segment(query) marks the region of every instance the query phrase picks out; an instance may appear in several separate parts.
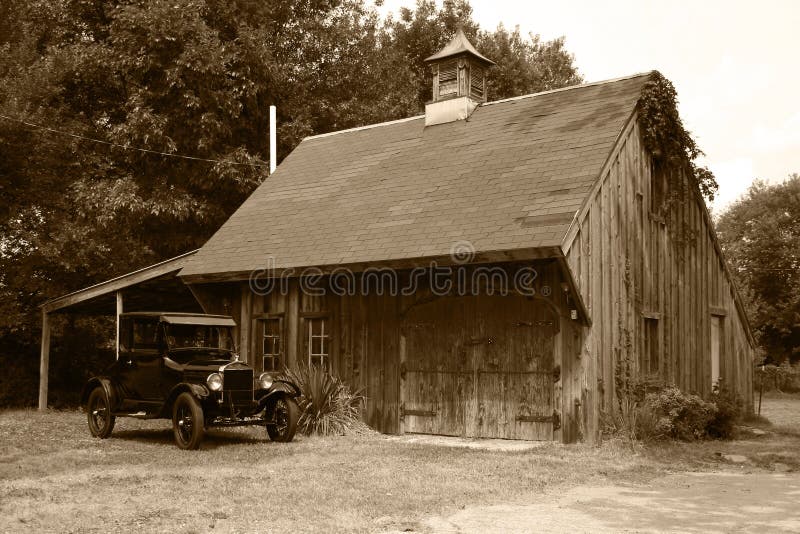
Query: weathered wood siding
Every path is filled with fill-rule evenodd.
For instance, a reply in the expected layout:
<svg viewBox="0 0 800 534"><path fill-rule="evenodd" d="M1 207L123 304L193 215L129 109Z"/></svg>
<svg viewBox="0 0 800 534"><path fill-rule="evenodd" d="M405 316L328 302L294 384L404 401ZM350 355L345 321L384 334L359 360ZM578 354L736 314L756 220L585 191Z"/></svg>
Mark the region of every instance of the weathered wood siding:
<svg viewBox="0 0 800 534"><path fill-rule="evenodd" d="M600 181L567 237L564 248L565 256L593 323L581 341L580 368L573 373L574 389L564 394L592 412L585 416L585 432L597 433L599 410L610 410L613 401L615 368L620 359L628 357L638 363L643 352L645 317L658 322L656 344L660 354L657 375L684 390L705 395L711 391L711 316L721 316L720 371L724 383L733 388L752 406L752 351L744 318L737 306L735 293L716 242L707 212L698 195L697 202L676 204L668 217L662 217L650 211L653 188L653 170L651 158L643 147L637 123L632 117L603 171Z"/></svg>
<svg viewBox="0 0 800 534"><path fill-rule="evenodd" d="M282 360L286 366L296 366L304 353L302 334L304 317L328 316L331 326L331 370L354 389L361 390L367 399L363 417L367 424L384 433L400 433L404 431L401 410L401 365L404 352L403 317L416 307L436 299L431 295L428 282L422 279L419 291L409 295L369 292L342 296L331 293L327 286L325 296L314 296L302 291L297 279L289 279L286 292L273 291L266 295L251 294L247 281L234 284L199 284L191 286L208 313L231 313L237 321L242 355L259 373L262 369L259 345L263 331L258 325L259 318L281 317L284 341ZM535 285L540 294L527 300L535 318L552 316L557 324L537 327L554 329L552 365L561 367L560 379L553 384L553 397L545 405L554 408L565 427L552 432L552 439L577 439L586 423L579 421L581 412L574 402L563 403L560 391L574 391L572 368L580 367L577 337L581 329L577 321L570 318L570 302L564 287L563 267L557 260L539 260L524 264L537 270ZM483 411L501 410L495 406L507 397L513 397L514 389L508 380L491 380L489 376L479 397L485 400ZM449 330L453 339L451 351L470 344L471 339L464 339L463 317L445 306L436 330ZM498 330L506 323L523 322L517 306L483 306ZM492 417L477 417L466 423L466 431L481 434L492 433L487 424L498 424ZM482 347L486 361L501 360L492 347ZM532 341L523 346L522 352L541 353L541 348ZM481 298L481 302L507 298L518 301L519 296ZM481 408L464 406L464 410L476 415ZM506 362L513 373L522 362ZM511 271L522 264L513 264L503 266ZM479 324L483 325L487 318L479 318ZM508 307L509 313L500 313Z"/></svg>

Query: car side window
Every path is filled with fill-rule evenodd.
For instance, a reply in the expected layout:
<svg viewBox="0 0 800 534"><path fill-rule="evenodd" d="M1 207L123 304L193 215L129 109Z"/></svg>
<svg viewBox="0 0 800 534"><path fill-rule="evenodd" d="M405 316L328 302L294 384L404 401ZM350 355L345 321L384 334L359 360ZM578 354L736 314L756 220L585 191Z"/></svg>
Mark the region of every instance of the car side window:
<svg viewBox="0 0 800 534"><path fill-rule="evenodd" d="M142 320L138 319L133 321L132 342L132 347L134 351L153 351L158 349L158 341L157 336L158 328L158 322L151 320Z"/></svg>
<svg viewBox="0 0 800 534"><path fill-rule="evenodd" d="M119 336L119 348L120 352L129 352L132 347L131 331L132 323L130 319L120 319Z"/></svg>

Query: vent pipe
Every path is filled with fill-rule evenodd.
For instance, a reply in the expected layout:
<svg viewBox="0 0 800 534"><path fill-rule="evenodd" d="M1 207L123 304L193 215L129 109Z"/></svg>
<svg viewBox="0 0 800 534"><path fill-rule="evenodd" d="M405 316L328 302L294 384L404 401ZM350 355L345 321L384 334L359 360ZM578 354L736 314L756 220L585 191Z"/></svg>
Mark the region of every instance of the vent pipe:
<svg viewBox="0 0 800 534"><path fill-rule="evenodd" d="M270 159L269 170L270 175L274 173L277 164L276 131L276 106L270 104L269 111L269 155Z"/></svg>

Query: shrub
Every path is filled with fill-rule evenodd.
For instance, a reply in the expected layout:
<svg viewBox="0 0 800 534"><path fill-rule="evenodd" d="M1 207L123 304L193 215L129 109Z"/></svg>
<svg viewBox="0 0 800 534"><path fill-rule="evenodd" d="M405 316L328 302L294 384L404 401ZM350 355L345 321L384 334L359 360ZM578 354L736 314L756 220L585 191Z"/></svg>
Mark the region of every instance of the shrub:
<svg viewBox="0 0 800 534"><path fill-rule="evenodd" d="M353 392L338 378L317 366L308 366L304 365L296 369L287 369L285 373L288 379L297 384L301 391L298 401L301 413L298 424L298 431L306 435L343 435L354 432L362 432L366 427L360 420L360 411L364 398L359 391Z"/></svg>
<svg viewBox="0 0 800 534"><path fill-rule="evenodd" d="M709 399L716 407L716 411L713 417L707 425L707 432L710 437L720 439L728 439L733 437L736 423L741 419L742 411L742 401L740 397L734 393L730 391L721 383L716 383Z"/></svg>
<svg viewBox="0 0 800 534"><path fill-rule="evenodd" d="M646 396L645 403L651 408L658 418L657 432L671 438L688 441L707 438L709 434L707 428L717 415L717 408L714 404L706 402L697 395L687 394L674 386L669 386L656 393L650 393Z"/></svg>

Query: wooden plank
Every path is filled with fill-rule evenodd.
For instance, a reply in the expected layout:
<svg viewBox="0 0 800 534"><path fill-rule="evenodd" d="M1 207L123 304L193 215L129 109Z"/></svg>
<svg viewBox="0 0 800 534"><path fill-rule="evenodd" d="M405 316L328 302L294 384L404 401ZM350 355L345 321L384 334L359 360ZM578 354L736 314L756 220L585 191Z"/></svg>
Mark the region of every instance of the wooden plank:
<svg viewBox="0 0 800 534"><path fill-rule="evenodd" d="M50 320L48 312L42 309L42 332L41 341L40 364L40 373L39 390L38 409L41 411L46 411L48 406L48 389L49 367L49 360L51 333Z"/></svg>
<svg viewBox="0 0 800 534"><path fill-rule="evenodd" d="M286 300L285 325L286 335L286 342L285 346L286 354L287 366L296 368L300 363L299 351L301 346L300 317L300 294L299 284L297 279L292 279L289 282Z"/></svg>
<svg viewBox="0 0 800 534"><path fill-rule="evenodd" d="M398 313L399 307L399 299L390 294L384 294L383 299L384 320L383 325L382 342L384 373L383 379L384 403L383 425L385 432L395 434L400 432L399 425L399 339L398 331L399 327Z"/></svg>

